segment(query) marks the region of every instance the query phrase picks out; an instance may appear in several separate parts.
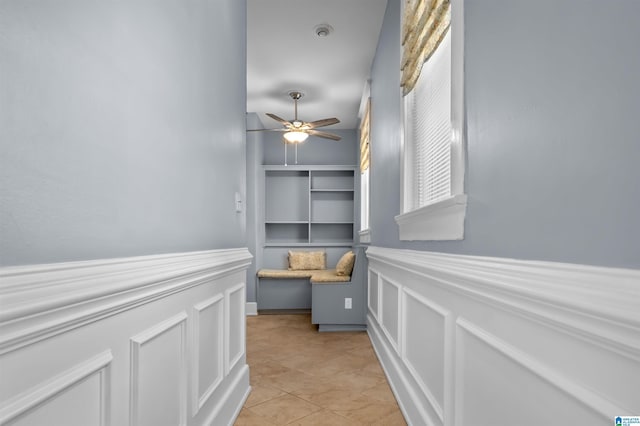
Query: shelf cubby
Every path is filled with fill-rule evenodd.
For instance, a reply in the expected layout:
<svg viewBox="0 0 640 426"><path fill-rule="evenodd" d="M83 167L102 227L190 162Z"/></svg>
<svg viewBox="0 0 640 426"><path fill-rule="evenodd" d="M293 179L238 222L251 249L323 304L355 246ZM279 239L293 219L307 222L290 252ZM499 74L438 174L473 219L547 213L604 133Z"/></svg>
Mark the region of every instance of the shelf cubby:
<svg viewBox="0 0 640 426"><path fill-rule="evenodd" d="M311 223L311 234L310 243L328 243L332 242L337 243L353 243L353 223Z"/></svg>
<svg viewBox="0 0 640 426"><path fill-rule="evenodd" d="M354 172L350 170L313 170L311 173L311 191L322 190L346 190L353 191L354 187Z"/></svg>
<svg viewBox="0 0 640 426"><path fill-rule="evenodd" d="M293 222L289 223L281 223L283 222L276 223L270 222L265 224L265 244L304 244L309 243L309 227L308 223L297 223Z"/></svg>
<svg viewBox="0 0 640 426"><path fill-rule="evenodd" d="M275 171L268 171L265 177L265 216L266 222L277 221L281 222L286 221L309 221L309 173L305 171Z"/></svg>
<svg viewBox="0 0 640 426"><path fill-rule="evenodd" d="M313 192L311 195L311 222L353 222L354 216L354 201L352 192L339 191L335 192L321 191L323 192Z"/></svg>

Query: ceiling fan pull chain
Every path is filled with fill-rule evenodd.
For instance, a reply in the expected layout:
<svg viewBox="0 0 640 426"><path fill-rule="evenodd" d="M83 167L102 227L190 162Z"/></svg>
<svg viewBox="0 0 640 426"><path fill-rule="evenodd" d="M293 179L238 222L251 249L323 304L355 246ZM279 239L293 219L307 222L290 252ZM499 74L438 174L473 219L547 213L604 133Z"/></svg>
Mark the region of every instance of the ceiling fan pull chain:
<svg viewBox="0 0 640 426"><path fill-rule="evenodd" d="M295 144L295 164L298 164L298 144Z"/></svg>
<svg viewBox="0 0 640 426"><path fill-rule="evenodd" d="M287 166L287 144L285 140L284 143L284 166Z"/></svg>

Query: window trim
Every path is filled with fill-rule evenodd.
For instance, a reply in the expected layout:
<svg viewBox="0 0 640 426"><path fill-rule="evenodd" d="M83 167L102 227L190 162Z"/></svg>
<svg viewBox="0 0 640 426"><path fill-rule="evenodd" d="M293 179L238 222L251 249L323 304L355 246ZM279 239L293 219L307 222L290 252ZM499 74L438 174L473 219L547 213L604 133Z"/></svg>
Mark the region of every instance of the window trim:
<svg viewBox="0 0 640 426"><path fill-rule="evenodd" d="M403 120L401 134L401 214L395 216L395 220L399 227L399 234L400 240L462 240L464 236L464 221L466 214L467 197L464 191L466 132L465 124L464 93L464 49L463 0L451 0L451 116L452 131L451 150L451 196L447 198L411 211L413 177L408 163L409 159L406 147L405 134L406 123L404 121L404 97L400 98Z"/></svg>

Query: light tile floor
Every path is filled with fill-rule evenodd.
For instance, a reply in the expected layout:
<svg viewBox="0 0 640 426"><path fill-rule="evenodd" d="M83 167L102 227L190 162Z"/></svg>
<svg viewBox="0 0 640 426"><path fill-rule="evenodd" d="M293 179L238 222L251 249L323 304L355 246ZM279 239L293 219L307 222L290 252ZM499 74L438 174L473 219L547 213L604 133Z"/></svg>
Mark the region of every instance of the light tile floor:
<svg viewBox="0 0 640 426"><path fill-rule="evenodd" d="M250 369L252 391L236 421L235 426L276 425L385 426L406 425L402 415L366 333L360 332L318 333L317 327L311 324L310 315L260 315L247 318L247 359Z"/></svg>

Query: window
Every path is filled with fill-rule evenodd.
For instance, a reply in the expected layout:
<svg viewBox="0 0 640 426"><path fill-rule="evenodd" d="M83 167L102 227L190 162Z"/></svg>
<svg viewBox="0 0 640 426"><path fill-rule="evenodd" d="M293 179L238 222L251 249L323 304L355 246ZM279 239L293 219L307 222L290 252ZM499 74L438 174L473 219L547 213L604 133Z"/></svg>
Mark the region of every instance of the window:
<svg viewBox="0 0 640 426"><path fill-rule="evenodd" d="M368 93L368 84L365 89L364 104L364 109L361 115L360 130L360 168L361 176L360 183L361 195L360 199L361 211L361 219L360 242L365 243L370 242L369 220L370 208L370 173L369 169L370 163L370 106L371 102Z"/></svg>
<svg viewBox="0 0 640 426"><path fill-rule="evenodd" d="M466 196L463 192L464 162L463 142L462 49L462 1L453 2L454 10L447 0L436 0L429 2L422 0L406 0L403 17L403 54L402 73L404 130L403 137L402 213L395 218L399 226L401 240L458 240L464 237L464 218L466 210Z"/></svg>

